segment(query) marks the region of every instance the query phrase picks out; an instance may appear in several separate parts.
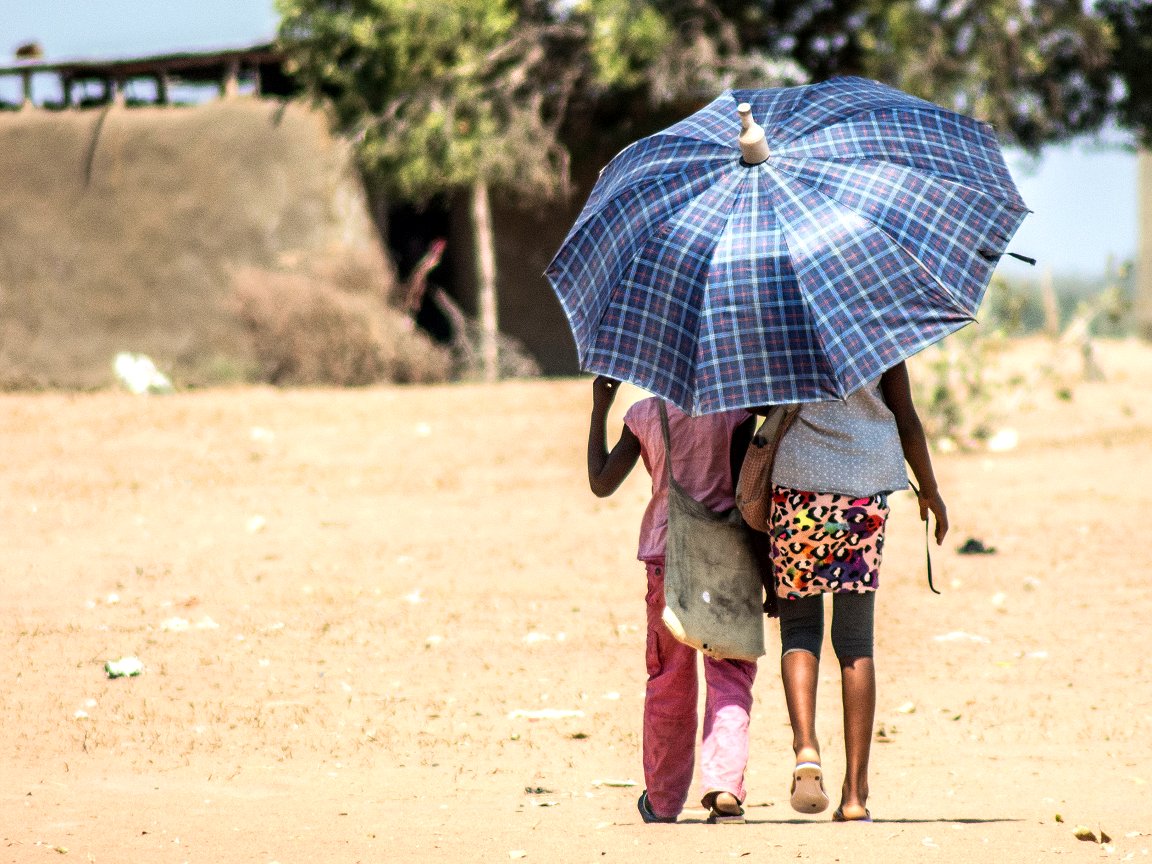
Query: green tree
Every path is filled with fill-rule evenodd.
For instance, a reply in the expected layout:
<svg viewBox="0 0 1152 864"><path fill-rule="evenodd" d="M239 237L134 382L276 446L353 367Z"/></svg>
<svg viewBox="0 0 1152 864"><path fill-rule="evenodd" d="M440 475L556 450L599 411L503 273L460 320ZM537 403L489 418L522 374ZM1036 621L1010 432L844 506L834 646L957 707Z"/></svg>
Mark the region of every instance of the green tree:
<svg viewBox="0 0 1152 864"><path fill-rule="evenodd" d="M1114 37L1113 67L1124 88L1117 105L1117 116L1121 125L1137 132L1145 147L1152 147L1152 74L1149 74L1152 61L1152 0L1102 0L1097 5L1097 9L1111 27Z"/></svg>
<svg viewBox="0 0 1152 864"><path fill-rule="evenodd" d="M545 4L499 0L277 0L282 19L279 37L290 58L290 69L314 98L330 104L337 129L354 138L364 167L394 199L419 203L444 192L466 190L470 193L485 374L489 380L498 376L496 274L489 190L495 187L519 195L552 195L563 189L567 176L567 153L557 140L565 100L576 79L571 67L561 64L571 27L552 20Z"/></svg>
<svg viewBox="0 0 1152 864"><path fill-rule="evenodd" d="M659 15L670 38L658 61L646 68L648 93L657 100L697 89L711 97L720 86L775 86L851 74L868 76L991 123L1006 141L1033 148L1098 128L1114 110L1113 23L1078 0L657 0L628 4L622 2L593 4L601 15L636 15L618 8L627 4ZM1132 6L1123 0L1104 0L1105 5ZM1132 54L1137 63L1148 55Z"/></svg>

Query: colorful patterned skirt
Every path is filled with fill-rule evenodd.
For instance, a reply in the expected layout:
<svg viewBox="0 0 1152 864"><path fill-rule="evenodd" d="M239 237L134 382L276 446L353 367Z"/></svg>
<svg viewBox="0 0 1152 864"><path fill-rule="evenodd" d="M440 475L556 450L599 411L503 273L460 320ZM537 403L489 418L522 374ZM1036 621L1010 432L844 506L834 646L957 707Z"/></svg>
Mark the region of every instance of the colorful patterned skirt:
<svg viewBox="0 0 1152 864"><path fill-rule="evenodd" d="M884 529L889 509L885 492L864 499L840 494L809 492L774 486L771 519L771 538L777 593L780 598L793 599L828 592L864 592L877 590L884 538Z"/></svg>

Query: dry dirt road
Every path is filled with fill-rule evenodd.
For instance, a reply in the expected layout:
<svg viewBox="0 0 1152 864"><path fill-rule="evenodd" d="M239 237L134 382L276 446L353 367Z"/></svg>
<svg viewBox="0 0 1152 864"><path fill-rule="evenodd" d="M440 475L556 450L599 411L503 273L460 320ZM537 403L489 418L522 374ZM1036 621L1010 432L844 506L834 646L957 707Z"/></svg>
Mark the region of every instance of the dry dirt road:
<svg viewBox="0 0 1152 864"><path fill-rule="evenodd" d="M1021 388L1001 418L1020 438L1008 452L939 453L937 463L954 530L934 559L941 597L925 587L923 534L908 495L895 496L878 611L878 740L873 752L871 825L836 825L792 813L786 800L791 751L771 628L756 690L747 826L707 826L693 809L675 826L642 826L636 817L643 668L643 570L632 556L648 479L640 473L604 502L588 493L583 468L589 389L586 379L351 391L218 390L145 398L116 393L0 396L0 517L4 554L0 642L6 662L0 709L0 862L498 862L923 862L1152 861L1152 562L1152 349L1119 342L1098 348L1106 381L1078 384L1067 400L1042 384ZM832 785L840 772L838 674L824 663L819 726ZM128 655L144 663L140 676L109 680L104 663ZM955 549L969 536L997 549L994 555L960 556ZM1044 350L1033 345L1019 368L1033 371ZM1110 842L1076 840L1080 824ZM522 713L552 709L563 716L534 720Z"/></svg>

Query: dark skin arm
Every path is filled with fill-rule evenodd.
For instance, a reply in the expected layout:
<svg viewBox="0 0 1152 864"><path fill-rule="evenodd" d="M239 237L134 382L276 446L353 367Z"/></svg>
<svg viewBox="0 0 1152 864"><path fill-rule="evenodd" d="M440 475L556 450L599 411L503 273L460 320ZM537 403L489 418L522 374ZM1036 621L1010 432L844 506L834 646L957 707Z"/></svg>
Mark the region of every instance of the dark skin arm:
<svg viewBox="0 0 1152 864"><path fill-rule="evenodd" d="M607 416L617 394L620 382L605 376L598 376L593 383L593 407L590 422L587 457L590 489L599 497L607 497L616 491L635 465L641 455L639 440L626 425L622 429L620 438L610 452L607 446ZM746 451L752 438L757 418L749 417L734 430L729 457L733 488L735 488Z"/></svg>
<svg viewBox="0 0 1152 864"><path fill-rule="evenodd" d="M635 465L641 455L640 442L627 426L623 427L618 441L609 452L607 445L607 416L618 392L620 382L605 376L598 376L593 382L593 405L589 430L587 458L589 483L592 491L597 497L607 497L616 491Z"/></svg>
<svg viewBox="0 0 1152 864"><path fill-rule="evenodd" d="M927 522L929 511L935 516L935 530L934 535L938 545L942 544L949 527L945 503L940 495L924 430L913 403L909 378L905 363L901 362L884 373L880 383L881 392L888 407L894 414L905 459L915 475L919 488L918 498L921 519Z"/></svg>

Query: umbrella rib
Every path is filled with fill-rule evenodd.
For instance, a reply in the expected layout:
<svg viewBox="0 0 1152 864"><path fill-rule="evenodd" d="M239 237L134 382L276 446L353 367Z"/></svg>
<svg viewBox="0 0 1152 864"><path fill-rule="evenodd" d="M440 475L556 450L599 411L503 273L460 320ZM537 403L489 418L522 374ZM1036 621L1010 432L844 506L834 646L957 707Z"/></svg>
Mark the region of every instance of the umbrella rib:
<svg viewBox="0 0 1152 864"><path fill-rule="evenodd" d="M807 190L819 196L838 208L845 209L860 217L911 258L923 272L927 272L935 284L939 286L955 312L968 319L973 320L971 315L960 305L958 299L949 287L944 284L935 274L930 271L918 257L872 220L816 189L805 186ZM778 188L788 195L797 206L804 207L804 203L787 183L780 183ZM817 328L814 336L820 341L821 357L828 357L828 346ZM796 276L797 287L806 295L807 305L812 306L799 271ZM784 241L789 244L791 252L790 231L784 231ZM837 391L840 399L848 395ZM830 375L831 380L836 381L838 376ZM795 182L801 182L796 178L789 177Z"/></svg>
<svg viewBox="0 0 1152 864"><path fill-rule="evenodd" d="M686 166L680 170L667 172L655 175L647 174L641 176L626 185L612 191L609 197L605 197L597 206L597 212L601 212L610 204L616 201L625 193L642 191L660 182L675 181L687 174L690 166ZM574 234L590 221L594 213L590 213L586 219L578 219L570 234ZM727 165L722 163L715 166L717 172L723 170Z"/></svg>
<svg viewBox="0 0 1152 864"><path fill-rule="evenodd" d="M972 118L929 103L921 105L903 105L893 104L873 106L843 117L833 123L805 130L789 138L782 140L778 144L794 146L802 144L809 138L851 123L860 123L866 118L876 115L883 111L902 112L948 118L955 118L959 124L970 126L982 126L986 125ZM1016 191L1011 184L1010 175L999 177L984 170L971 160L965 157L962 150L952 150L952 154L956 162L961 162L972 170L974 174L986 179L998 189L1004 190L1006 178L1009 182L1009 194ZM852 161L849 157L811 157L822 158L832 161ZM929 169L925 169L918 166L907 166L928 174L934 173ZM883 153L878 153L873 156L857 157L866 159L873 158L882 159ZM1019 197L1017 192L1013 197Z"/></svg>
<svg viewBox="0 0 1152 864"><path fill-rule="evenodd" d="M798 271L793 270L798 292L803 294L805 301L805 309L810 310L813 304ZM828 346L819 328L812 328L813 337L819 342L820 352L819 356L825 360L828 356ZM786 183L780 183L775 187L791 198L796 205L803 205ZM784 230L782 234L784 243L789 247L789 256L793 261L798 260L790 239L790 231ZM836 382L836 377L829 365L825 370L827 379L832 382ZM838 398L843 398L848 394L839 392L838 388L834 387L831 389L837 394Z"/></svg>
<svg viewBox="0 0 1152 864"><path fill-rule="evenodd" d="M1004 204L1011 209L1021 212L1031 212L1019 197L1018 193L1004 191L1002 184L997 184L997 189L993 191L975 186L956 174L936 171L920 166L906 164L885 159L878 155L845 157L827 156L813 157L785 156L777 157L774 163L778 169L793 176L787 167L790 163L804 161L815 163L830 163L846 165L863 165L881 167L890 166L909 171L924 179L934 182L947 182L979 194L999 200L1007 199ZM992 179L989 174L976 170L981 177Z"/></svg>
<svg viewBox="0 0 1152 864"><path fill-rule="evenodd" d="M805 184L805 188L838 208L849 211L868 223L910 258L939 285L954 305L954 310L969 317L953 290L941 280L931 268L915 253L867 214L812 186ZM804 183L803 179L788 171L783 166L775 165L776 169L798 183ZM970 249L972 254L980 254L978 249ZM979 194L989 194L976 190L971 190ZM963 186L969 190L972 187Z"/></svg>

